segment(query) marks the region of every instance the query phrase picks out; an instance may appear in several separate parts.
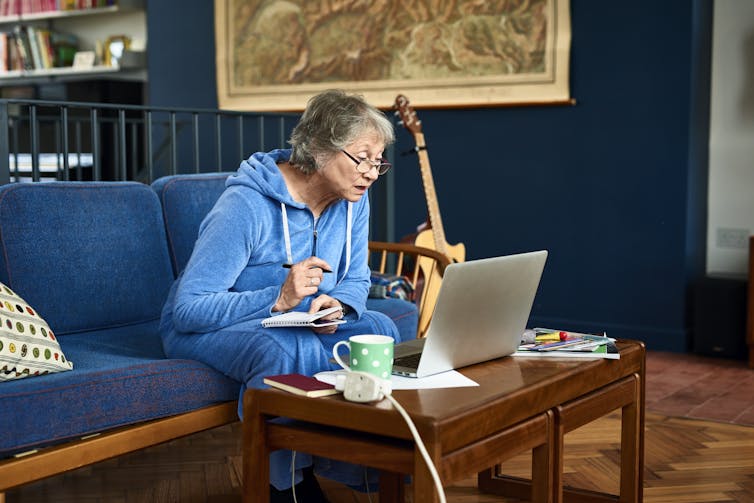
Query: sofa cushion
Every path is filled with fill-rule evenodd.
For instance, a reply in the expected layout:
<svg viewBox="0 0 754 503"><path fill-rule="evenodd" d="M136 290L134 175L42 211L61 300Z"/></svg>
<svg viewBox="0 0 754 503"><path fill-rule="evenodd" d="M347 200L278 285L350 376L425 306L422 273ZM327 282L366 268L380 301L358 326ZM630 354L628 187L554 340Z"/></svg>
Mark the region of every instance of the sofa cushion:
<svg viewBox="0 0 754 503"><path fill-rule="evenodd" d="M0 279L44 315L65 348L64 336L68 334L131 325L159 319L162 306L173 279L159 200L149 185L133 182L51 182L47 183L15 183L0 187Z"/></svg>
<svg viewBox="0 0 754 503"><path fill-rule="evenodd" d="M71 370L72 364L63 353L53 332L43 318L19 296L4 284L0 283L0 381L4 381L62 371Z"/></svg>
<svg viewBox="0 0 754 503"><path fill-rule="evenodd" d="M13 412L0 421L0 457L52 444L108 429L182 413L217 403L239 399L240 384L197 361L165 358L157 331L157 321L92 333L67 335L64 340L67 356L76 363L74 371L6 382L0 385L0 401L4 410Z"/></svg>
<svg viewBox="0 0 754 503"><path fill-rule="evenodd" d="M162 206L172 264L176 276L182 271L189 259L198 235L199 226L204 218L211 209L225 188L225 182L230 173L210 173L163 176L152 183L152 187L157 194Z"/></svg>

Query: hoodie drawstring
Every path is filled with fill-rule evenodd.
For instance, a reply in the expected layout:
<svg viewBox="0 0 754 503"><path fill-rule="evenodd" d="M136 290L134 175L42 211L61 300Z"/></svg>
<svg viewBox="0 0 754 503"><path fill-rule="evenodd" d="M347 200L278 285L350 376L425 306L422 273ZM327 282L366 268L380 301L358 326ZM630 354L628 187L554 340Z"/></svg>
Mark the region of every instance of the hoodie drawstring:
<svg viewBox="0 0 754 503"><path fill-rule="evenodd" d="M282 216L282 221L284 234L284 238L286 251L287 263L292 265L293 262L290 239L288 223L286 207L284 203L281 202Z"/></svg>
<svg viewBox="0 0 754 503"><path fill-rule="evenodd" d="M352 236L352 210L353 204L349 201L347 205L346 245L345 256L345 265L343 273L336 283L337 286L345 277L350 267ZM292 253L289 230L286 205L281 201L282 220L286 253L287 263L293 264L293 260Z"/></svg>

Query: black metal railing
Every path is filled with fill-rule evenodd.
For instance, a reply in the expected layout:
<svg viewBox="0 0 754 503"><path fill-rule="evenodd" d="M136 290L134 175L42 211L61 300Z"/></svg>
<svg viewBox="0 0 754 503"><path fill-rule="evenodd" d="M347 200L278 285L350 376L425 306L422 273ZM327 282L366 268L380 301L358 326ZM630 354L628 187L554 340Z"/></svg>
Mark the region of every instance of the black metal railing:
<svg viewBox="0 0 754 503"><path fill-rule="evenodd" d="M60 180L135 180L147 183L162 175L194 172L231 171L237 168L239 161L255 151L283 148L299 114L288 113L263 113L72 102L32 100L0 100L0 184L21 180L38 181L49 178Z"/></svg>

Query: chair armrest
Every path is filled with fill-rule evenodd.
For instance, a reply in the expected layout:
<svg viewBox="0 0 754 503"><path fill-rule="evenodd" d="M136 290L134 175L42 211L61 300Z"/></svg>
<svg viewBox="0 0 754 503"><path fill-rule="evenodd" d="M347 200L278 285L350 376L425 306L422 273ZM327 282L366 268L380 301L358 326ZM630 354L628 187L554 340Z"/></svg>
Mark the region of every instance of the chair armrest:
<svg viewBox="0 0 754 503"><path fill-rule="evenodd" d="M445 268L451 263L449 258L445 255L435 250L406 243L401 243L374 241L369 241L368 246L371 254L378 253L380 257L380 268L376 270L382 273L389 272L387 261L388 257L392 255L396 256L400 264L405 262L401 259L408 258L427 257L436 262L440 275L444 274ZM397 274L402 274L394 271Z"/></svg>
<svg viewBox="0 0 754 503"><path fill-rule="evenodd" d="M370 266L372 270L381 273L408 277L415 289L415 296L413 300L419 311L419 318L417 332L417 337L423 337L426 333L433 313L443 274L450 261L447 256L435 250L406 243L401 243L370 241L368 245L370 253Z"/></svg>

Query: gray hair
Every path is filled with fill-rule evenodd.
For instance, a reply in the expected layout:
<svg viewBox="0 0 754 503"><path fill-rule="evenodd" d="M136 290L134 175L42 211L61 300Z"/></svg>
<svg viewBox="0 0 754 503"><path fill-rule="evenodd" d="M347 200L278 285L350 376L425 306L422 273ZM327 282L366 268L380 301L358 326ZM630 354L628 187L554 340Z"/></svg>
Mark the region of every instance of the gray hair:
<svg viewBox="0 0 754 503"><path fill-rule="evenodd" d="M298 124L294 127L289 142L292 147L290 163L305 173L309 174L317 170L321 164L362 135L373 131L386 146L395 142L393 125L383 112L366 102L362 96L354 94L350 95L341 90L327 90L311 98Z"/></svg>

